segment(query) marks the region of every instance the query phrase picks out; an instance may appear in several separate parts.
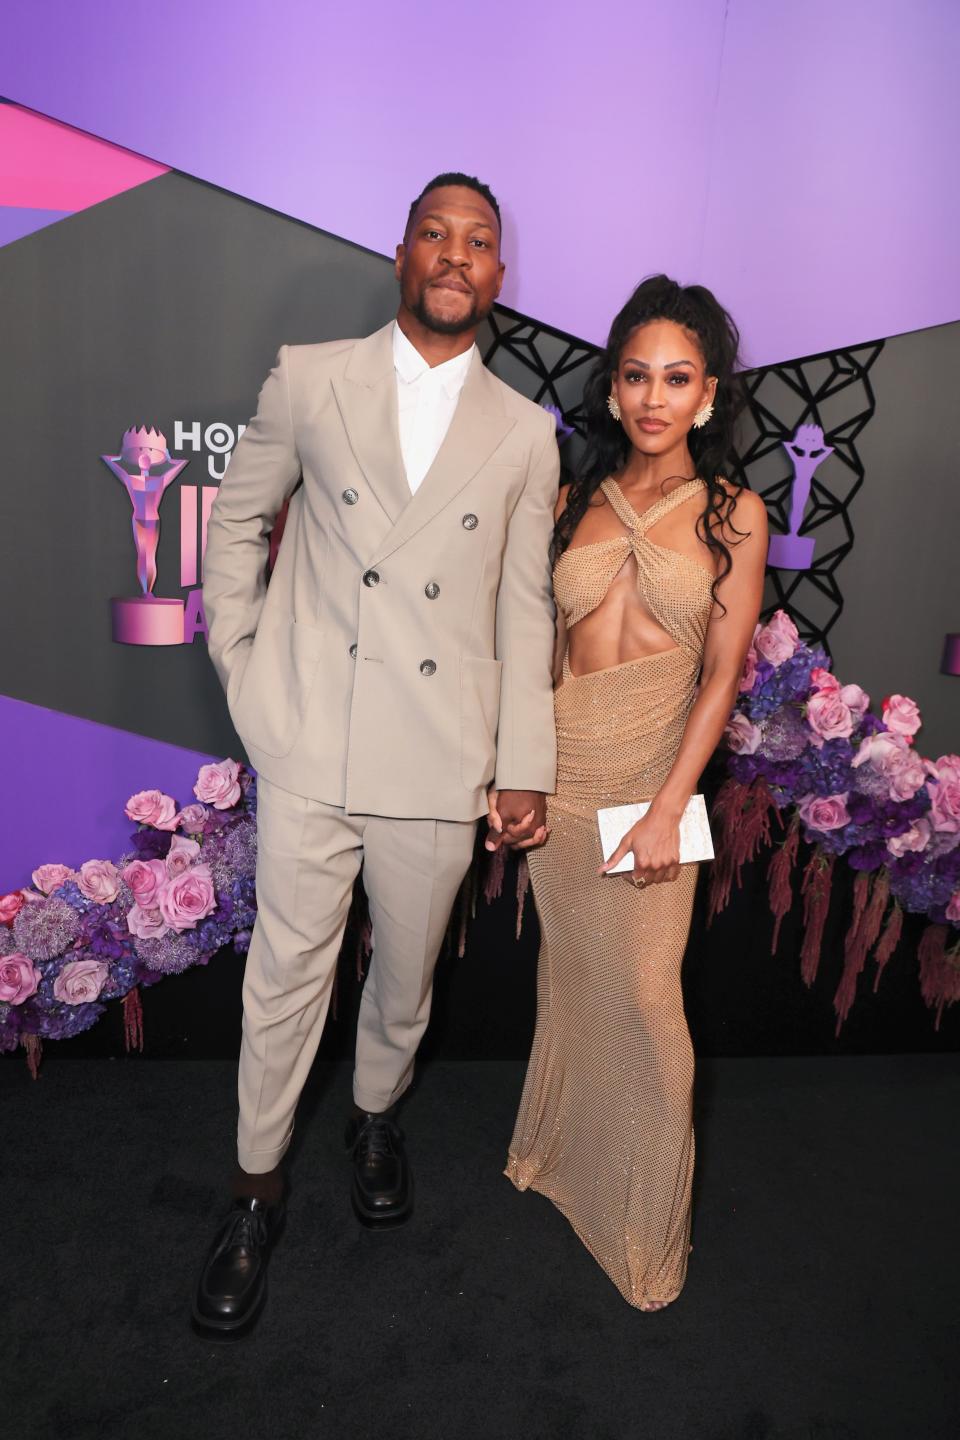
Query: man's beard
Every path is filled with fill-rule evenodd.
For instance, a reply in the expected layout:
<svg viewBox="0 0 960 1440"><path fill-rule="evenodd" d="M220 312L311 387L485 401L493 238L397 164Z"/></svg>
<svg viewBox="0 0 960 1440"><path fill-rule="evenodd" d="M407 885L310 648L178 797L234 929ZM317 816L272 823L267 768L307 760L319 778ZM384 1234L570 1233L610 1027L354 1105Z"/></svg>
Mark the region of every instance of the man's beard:
<svg viewBox="0 0 960 1440"><path fill-rule="evenodd" d="M414 304L409 307L418 320L428 329L438 334L449 335L457 335L477 327L490 311L481 311L475 292L472 292L472 302L467 312L461 317L454 319L446 319L430 313L426 306L427 289L424 289Z"/></svg>

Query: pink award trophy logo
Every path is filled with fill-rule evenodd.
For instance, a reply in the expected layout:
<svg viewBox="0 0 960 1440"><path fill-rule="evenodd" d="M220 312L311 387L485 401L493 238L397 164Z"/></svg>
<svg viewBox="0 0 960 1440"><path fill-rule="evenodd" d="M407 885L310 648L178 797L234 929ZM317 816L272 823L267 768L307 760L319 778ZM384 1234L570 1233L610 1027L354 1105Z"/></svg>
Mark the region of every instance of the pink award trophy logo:
<svg viewBox="0 0 960 1440"><path fill-rule="evenodd" d="M129 428L123 435L120 454L100 456L127 490L133 507L132 526L137 559L137 575L142 593L134 597L111 599L113 639L122 643L140 645L180 645L184 643L184 603L182 599L156 597L152 592L157 578L157 553L160 530L159 507L165 492L189 461L172 459L164 435L153 428Z"/></svg>
<svg viewBox="0 0 960 1440"><path fill-rule="evenodd" d="M815 537L800 534L815 471L834 452L832 447L825 444L823 430L816 424L799 425L791 440L782 443L792 459L794 470L788 532L770 534L768 565L774 568L803 571L811 567L815 548Z"/></svg>

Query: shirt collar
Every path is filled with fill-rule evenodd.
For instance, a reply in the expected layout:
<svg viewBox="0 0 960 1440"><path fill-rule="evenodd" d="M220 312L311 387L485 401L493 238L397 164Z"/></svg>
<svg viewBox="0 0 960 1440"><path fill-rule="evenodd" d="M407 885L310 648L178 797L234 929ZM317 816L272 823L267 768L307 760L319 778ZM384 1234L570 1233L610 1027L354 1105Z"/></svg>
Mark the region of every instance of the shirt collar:
<svg viewBox="0 0 960 1440"><path fill-rule="evenodd" d="M413 384L427 374L444 388L449 398L455 398L462 388L476 349L475 343L465 352L438 366L431 367L403 332L398 324L394 321L393 338L393 355L396 372L404 383Z"/></svg>

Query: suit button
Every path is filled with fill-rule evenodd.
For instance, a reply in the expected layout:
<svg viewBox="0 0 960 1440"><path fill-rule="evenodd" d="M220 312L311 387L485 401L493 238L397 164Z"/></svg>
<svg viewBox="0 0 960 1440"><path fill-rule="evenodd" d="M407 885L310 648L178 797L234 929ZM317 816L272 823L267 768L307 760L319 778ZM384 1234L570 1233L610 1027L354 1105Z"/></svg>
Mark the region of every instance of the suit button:
<svg viewBox="0 0 960 1440"><path fill-rule="evenodd" d="M437 667L435 661L431 659L426 659L421 662L419 667L420 673L426 676L432 676L436 671Z"/></svg>
<svg viewBox="0 0 960 1440"><path fill-rule="evenodd" d="M342 499L345 504L352 506L358 502L359 495L356 489L352 488L347 488L342 493Z"/></svg>
<svg viewBox="0 0 960 1440"><path fill-rule="evenodd" d="M436 582L432 581L425 586L424 593L428 599L433 600L437 598L440 592L440 587Z"/></svg>
<svg viewBox="0 0 960 1440"><path fill-rule="evenodd" d="M465 529L470 530L474 530L478 525L478 518L475 514L467 513L462 518L462 524Z"/></svg>
<svg viewBox="0 0 960 1440"><path fill-rule="evenodd" d="M366 571L362 576L363 582L367 587L374 587L379 583L380 579L379 573L375 570L371 569Z"/></svg>
<svg viewBox="0 0 960 1440"><path fill-rule="evenodd" d="M349 648L349 653L351 657L355 659L357 655L358 651L357 643L353 643Z"/></svg>

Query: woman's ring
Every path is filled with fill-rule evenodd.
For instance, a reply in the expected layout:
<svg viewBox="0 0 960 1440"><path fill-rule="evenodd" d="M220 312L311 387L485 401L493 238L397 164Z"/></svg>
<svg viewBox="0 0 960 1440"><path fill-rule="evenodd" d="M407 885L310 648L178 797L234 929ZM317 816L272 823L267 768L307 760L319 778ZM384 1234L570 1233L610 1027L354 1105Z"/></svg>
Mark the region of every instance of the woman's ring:
<svg viewBox="0 0 960 1440"><path fill-rule="evenodd" d="M634 876L632 877L635 888L643 888L647 883L646 877L638 877Z"/></svg>

